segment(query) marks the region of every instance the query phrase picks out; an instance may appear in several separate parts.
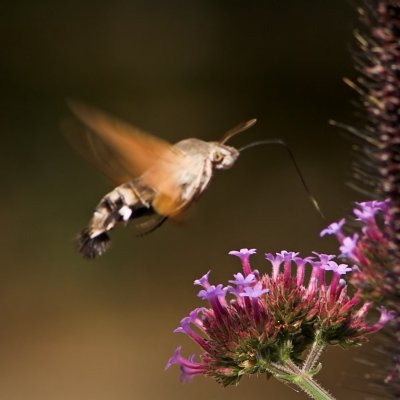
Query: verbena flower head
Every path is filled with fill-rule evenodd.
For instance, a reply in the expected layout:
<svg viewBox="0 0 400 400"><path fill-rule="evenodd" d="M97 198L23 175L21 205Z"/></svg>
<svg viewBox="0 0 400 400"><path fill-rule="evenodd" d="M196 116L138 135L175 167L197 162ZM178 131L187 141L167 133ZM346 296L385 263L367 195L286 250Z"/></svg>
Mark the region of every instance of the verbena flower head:
<svg viewBox="0 0 400 400"><path fill-rule="evenodd" d="M272 274L261 275L252 271L248 257L256 251L244 249L238 252L228 253L240 257L244 273L236 273L228 286L209 284L207 275L194 282L203 286L198 296L209 304L205 307L198 308L182 319L181 324L174 332L185 333L203 349L199 356L183 357L180 346L168 362L167 368L174 364L179 364L181 371L181 381L190 380L196 375L210 376L224 385L236 384L244 374L272 373L289 360L299 364L305 351L315 344L321 347L327 344L337 344L343 347L357 345L366 340L366 335L380 329L393 316L383 308L379 309L381 317L374 325L367 321L366 316L371 306L371 302L363 303L358 294L350 296L347 291L347 285L343 277L353 269L349 265L333 261L334 256L315 253L318 258L312 257L303 258L298 256L299 253L283 251L274 255L267 253L266 258L272 265ZM307 267L311 272L310 279L305 279Z"/></svg>

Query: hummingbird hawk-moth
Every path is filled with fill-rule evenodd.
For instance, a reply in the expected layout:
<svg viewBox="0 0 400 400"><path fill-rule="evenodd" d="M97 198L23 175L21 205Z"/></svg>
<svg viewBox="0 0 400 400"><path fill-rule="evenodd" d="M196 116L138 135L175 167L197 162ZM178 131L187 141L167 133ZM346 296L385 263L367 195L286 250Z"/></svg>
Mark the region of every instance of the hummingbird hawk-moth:
<svg viewBox="0 0 400 400"><path fill-rule="evenodd" d="M79 251L87 258L91 259L103 254L108 248L110 241L108 233L120 222L136 221L144 234L154 231L169 218L179 215L198 199L208 186L213 176L215 170L229 169L233 166L239 155L239 150L225 144L231 137L251 127L256 123L256 119L249 120L238 125L227 132L220 141L205 141L194 138L182 140L172 145L161 139L86 105L74 102L69 104L72 111L87 129L86 144L91 148L96 164L118 186L103 197L96 207L87 227L80 232L78 239ZM142 226L139 222L147 217Z"/></svg>

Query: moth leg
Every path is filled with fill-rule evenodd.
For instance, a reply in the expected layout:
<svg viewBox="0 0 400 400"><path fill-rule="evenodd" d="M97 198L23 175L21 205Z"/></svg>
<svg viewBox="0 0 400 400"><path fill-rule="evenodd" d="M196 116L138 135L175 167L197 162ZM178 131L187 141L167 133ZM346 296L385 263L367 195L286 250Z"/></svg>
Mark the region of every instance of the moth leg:
<svg viewBox="0 0 400 400"><path fill-rule="evenodd" d="M137 235L138 237L142 237L147 235L153 232L163 225L166 221L167 221L168 217L159 215L157 215L157 217L153 219L146 221L136 225L136 228L140 229Z"/></svg>

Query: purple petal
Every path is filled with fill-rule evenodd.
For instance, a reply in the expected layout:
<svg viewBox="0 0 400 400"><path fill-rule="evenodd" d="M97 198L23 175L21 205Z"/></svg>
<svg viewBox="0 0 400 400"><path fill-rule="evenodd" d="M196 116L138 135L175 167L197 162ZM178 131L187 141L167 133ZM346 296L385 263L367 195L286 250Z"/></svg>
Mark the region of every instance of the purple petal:
<svg viewBox="0 0 400 400"><path fill-rule="evenodd" d="M386 201L376 201L360 202L356 202L357 208L353 209L353 213L357 218L355 219L366 223L370 223L374 221L375 217L378 212L388 212L389 203L387 199Z"/></svg>
<svg viewBox="0 0 400 400"><path fill-rule="evenodd" d="M349 257L351 258L355 258L354 251L356 249L359 236L358 234L354 234L353 237L345 237L342 242L342 245L340 246L341 256Z"/></svg>
<svg viewBox="0 0 400 400"><path fill-rule="evenodd" d="M229 280L229 282L238 286L247 286L254 282L255 280L255 275L252 273L251 273L245 277L240 273L236 273L238 274L234 274L234 276L235 280Z"/></svg>
<svg viewBox="0 0 400 400"><path fill-rule="evenodd" d="M394 319L397 315L395 311L388 311L385 307L381 306L376 309L381 313L378 323L382 325L382 326L386 324L388 322Z"/></svg>
<svg viewBox="0 0 400 400"><path fill-rule="evenodd" d="M326 235L337 235L341 233L341 230L344 224L345 224L345 220L344 218L340 220L341 221L331 223L329 226L320 232L320 236L322 237Z"/></svg>
<svg viewBox="0 0 400 400"><path fill-rule="evenodd" d="M279 253L276 254L279 255L284 258L283 259L285 262L292 261L298 256L299 252L289 252L285 250L283 250Z"/></svg>
<svg viewBox="0 0 400 400"><path fill-rule="evenodd" d="M167 369L171 367L172 365L177 364L178 364L181 357L181 346L178 346L175 351L173 356L169 358L169 359L165 367L165 369Z"/></svg>
<svg viewBox="0 0 400 400"><path fill-rule="evenodd" d="M246 276L250 274L252 272L249 260L250 255L254 254L256 253L256 249L250 249L244 248L239 251L230 251L229 254L232 255L237 256L241 259L242 263L243 271Z"/></svg>
<svg viewBox="0 0 400 400"><path fill-rule="evenodd" d="M237 297L239 297L242 292L242 287L240 286L232 287L234 286L228 286L227 289L228 287L228 292L236 296Z"/></svg>
<svg viewBox="0 0 400 400"><path fill-rule="evenodd" d="M261 282L258 282L255 286L251 287L246 287L244 288L244 292L240 293L240 296L243 297L258 298L262 295L269 292L269 289L262 289L262 286Z"/></svg>
<svg viewBox="0 0 400 400"><path fill-rule="evenodd" d="M385 307L381 306L376 309L381 313L380 318L368 331L368 333L373 333L378 331L384 327L389 321L393 320L397 316L396 312L392 311L388 311Z"/></svg>
<svg viewBox="0 0 400 400"><path fill-rule="evenodd" d="M204 290L199 291L198 296L199 297L203 300L209 300L214 299L218 297L220 297L224 298L228 289L227 287L224 288L222 284L218 284L217 286L213 285L211 285L207 288Z"/></svg>
<svg viewBox="0 0 400 400"><path fill-rule="evenodd" d="M190 312L189 316L191 323L194 323L195 325L202 326L202 322L200 318L199 319L199 314L204 312L207 311L207 308L203 307L199 307Z"/></svg>
<svg viewBox="0 0 400 400"><path fill-rule="evenodd" d="M211 271L210 269L206 274L201 277L201 278L194 281L194 285L198 285L203 286L206 290L210 285L208 279L209 275Z"/></svg>
<svg viewBox="0 0 400 400"><path fill-rule="evenodd" d="M328 262L336 257L335 255L330 255L322 253L320 253L313 251L312 253L319 257L322 264L327 264Z"/></svg>
<svg viewBox="0 0 400 400"><path fill-rule="evenodd" d="M244 259L248 259L250 255L256 254L256 249L251 249L243 248L238 251L233 250L228 253L230 255L232 255L237 256L243 260Z"/></svg>
<svg viewBox="0 0 400 400"><path fill-rule="evenodd" d="M284 259L284 258L281 254L277 253L275 257L272 253L265 253L265 257L272 265L272 277L275 281L277 277L279 272L280 266Z"/></svg>
<svg viewBox="0 0 400 400"><path fill-rule="evenodd" d="M324 269L328 271L330 270L339 275L344 275L348 272L352 271L353 269L346 264L337 264L337 263L333 261L329 261L326 265L323 266Z"/></svg>
<svg viewBox="0 0 400 400"><path fill-rule="evenodd" d="M195 362L195 355L193 355L187 359L181 356L181 347L178 347L175 352L173 356L169 359L165 368L166 369L175 364L179 365L181 371L180 382L191 381L195 375L201 374L205 373L206 369L205 365L200 363Z"/></svg>

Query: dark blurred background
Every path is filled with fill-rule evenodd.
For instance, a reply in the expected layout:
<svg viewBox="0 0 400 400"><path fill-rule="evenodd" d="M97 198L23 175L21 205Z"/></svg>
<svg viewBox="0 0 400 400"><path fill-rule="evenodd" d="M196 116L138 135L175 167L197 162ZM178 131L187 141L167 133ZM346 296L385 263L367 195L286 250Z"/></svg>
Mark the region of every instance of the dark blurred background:
<svg viewBox="0 0 400 400"><path fill-rule="evenodd" d="M74 248L73 237L87 222L96 203L112 186L73 152L61 134L60 121L69 114L65 99L71 97L89 102L172 142L192 136L208 140L218 139L224 131L243 120L257 116L259 123L251 130L231 141L237 146L259 138L281 137L291 145L308 183L330 222L348 214L353 200L363 198L344 186L350 175L350 146L341 133L328 125L329 118L351 123L354 119L351 101L355 94L342 83L343 76L354 77L350 53L356 11L348 2L320 1L152 1L81 2L72 0L30 1L3 1L0 6L0 59L1 105L0 113L2 188L1 204L0 349L0 394L6 400L201 399L240 399L246 396L280 397L294 400L305 396L264 377L244 379L238 388L221 389L215 382L199 377L191 384L179 385L177 367L164 372L163 367L177 345L183 343L185 356L197 350L186 337L171 333L183 316L201 303L191 282L211 268L213 282L224 282L239 269L239 261L227 255L229 250L255 246L259 251L253 264L263 270L268 267L262 256L265 251L296 250L307 256L311 251L338 252L334 239L319 239L319 231L326 225L313 208L284 150L274 147L260 147L244 153L233 169L219 173L208 190L181 224L168 223L152 235L136 239L134 229L117 229L112 236L113 247L105 256L93 262L84 261ZM340 398L362 396L353 391L360 368L351 361L358 352L333 349L324 356L324 367L319 380Z"/></svg>

